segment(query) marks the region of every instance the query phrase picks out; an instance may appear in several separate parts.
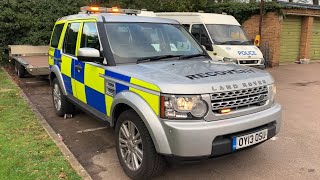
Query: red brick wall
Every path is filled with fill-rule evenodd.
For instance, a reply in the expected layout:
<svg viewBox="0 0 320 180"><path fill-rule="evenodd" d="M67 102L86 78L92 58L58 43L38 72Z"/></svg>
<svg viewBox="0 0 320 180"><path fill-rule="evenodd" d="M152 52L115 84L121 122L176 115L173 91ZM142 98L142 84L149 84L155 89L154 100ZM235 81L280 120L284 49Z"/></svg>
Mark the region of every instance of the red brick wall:
<svg viewBox="0 0 320 180"><path fill-rule="evenodd" d="M306 16L305 15L302 19L302 28L301 33L300 50L300 59L310 59L310 52L311 44L311 40L313 25L314 17Z"/></svg>
<svg viewBox="0 0 320 180"><path fill-rule="evenodd" d="M274 12L268 12L263 18L262 35L261 44L263 48L265 42L269 42L270 46L270 60L272 66L279 66L280 50L280 42L282 27L283 18ZM319 16L320 10L304 9L283 9L284 14L292 16L292 15L297 16L303 16L302 21L301 38L299 54L300 59L310 59L310 48L311 40L313 25L314 17ZM258 33L259 29L259 15L253 15L250 19L243 23L243 27L251 39L254 39ZM261 47L262 53L263 49Z"/></svg>
<svg viewBox="0 0 320 180"><path fill-rule="evenodd" d="M266 41L267 42L269 43L270 51L270 56L271 66L275 66L279 65L280 47L281 22L281 18L275 13L271 12L264 15L263 20L262 32L261 41L261 45L262 45L261 49L262 53L264 51L263 47ZM247 33L250 39L254 39L257 34L258 36L259 30L259 15L254 15L242 25L244 29Z"/></svg>

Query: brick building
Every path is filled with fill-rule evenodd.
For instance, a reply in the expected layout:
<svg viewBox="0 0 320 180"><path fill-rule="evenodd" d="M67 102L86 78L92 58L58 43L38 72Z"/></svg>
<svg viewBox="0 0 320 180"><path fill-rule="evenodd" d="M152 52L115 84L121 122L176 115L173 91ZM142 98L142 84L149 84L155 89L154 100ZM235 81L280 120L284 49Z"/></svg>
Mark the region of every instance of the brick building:
<svg viewBox="0 0 320 180"><path fill-rule="evenodd" d="M263 19L261 45L262 43L261 51L267 52L271 66L277 66L281 64L293 63L301 60L320 61L320 6L309 5L301 4L283 3L284 7L283 11L285 15L280 15L275 12L270 12L264 15ZM259 28L259 15L255 15L245 22L244 22L243 26L250 38L254 38L258 34ZM269 51L264 51L269 44Z"/></svg>

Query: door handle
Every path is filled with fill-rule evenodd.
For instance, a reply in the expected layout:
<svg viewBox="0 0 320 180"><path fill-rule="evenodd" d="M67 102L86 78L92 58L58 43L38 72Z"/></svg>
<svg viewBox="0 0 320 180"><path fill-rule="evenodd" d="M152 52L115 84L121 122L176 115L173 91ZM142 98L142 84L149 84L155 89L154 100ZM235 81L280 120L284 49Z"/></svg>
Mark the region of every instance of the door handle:
<svg viewBox="0 0 320 180"><path fill-rule="evenodd" d="M79 71L83 70L82 69L82 68L81 64L79 64L74 67Z"/></svg>

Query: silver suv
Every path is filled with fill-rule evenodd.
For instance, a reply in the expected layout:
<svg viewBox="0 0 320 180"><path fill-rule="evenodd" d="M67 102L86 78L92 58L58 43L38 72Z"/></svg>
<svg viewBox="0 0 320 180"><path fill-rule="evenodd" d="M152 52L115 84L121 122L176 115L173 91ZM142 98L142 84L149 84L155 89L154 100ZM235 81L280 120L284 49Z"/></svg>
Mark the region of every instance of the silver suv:
<svg viewBox="0 0 320 180"><path fill-rule="evenodd" d="M85 13L61 18L56 23L51 40L49 52L50 78L52 84L54 108L58 116L73 113L74 106L78 106L93 115L109 123L115 130L116 151L121 165L129 177L136 179L147 179L160 173L165 167L165 157L185 160L190 159L200 159L229 154L248 147L259 144L274 136L279 132L281 121L281 106L275 102L275 92L274 80L267 72L252 68L215 62L211 60L203 47L175 20L136 16L140 11L109 8L97 8L83 7Z"/></svg>

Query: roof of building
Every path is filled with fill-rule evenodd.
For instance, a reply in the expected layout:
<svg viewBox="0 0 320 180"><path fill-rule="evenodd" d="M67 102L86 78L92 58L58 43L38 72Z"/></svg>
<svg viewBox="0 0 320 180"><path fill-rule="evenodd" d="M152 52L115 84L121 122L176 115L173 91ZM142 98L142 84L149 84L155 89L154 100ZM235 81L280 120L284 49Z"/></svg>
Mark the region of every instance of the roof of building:
<svg viewBox="0 0 320 180"><path fill-rule="evenodd" d="M286 8L294 8L303 9L307 9L320 10L320 6L318 5L309 4L297 3L286 2L278 1L278 3L282 5Z"/></svg>

